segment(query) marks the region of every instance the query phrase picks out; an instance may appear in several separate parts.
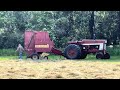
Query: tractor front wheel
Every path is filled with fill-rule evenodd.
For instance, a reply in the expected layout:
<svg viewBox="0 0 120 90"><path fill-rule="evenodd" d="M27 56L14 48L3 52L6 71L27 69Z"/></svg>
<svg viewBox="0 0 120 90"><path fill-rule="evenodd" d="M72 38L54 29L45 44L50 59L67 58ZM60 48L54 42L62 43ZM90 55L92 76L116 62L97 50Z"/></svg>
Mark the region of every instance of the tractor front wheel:
<svg viewBox="0 0 120 90"><path fill-rule="evenodd" d="M105 53L107 54L104 54L104 59L110 59L110 57L109 53Z"/></svg>
<svg viewBox="0 0 120 90"><path fill-rule="evenodd" d="M103 59L104 56L103 53L97 53L96 55L96 59Z"/></svg>

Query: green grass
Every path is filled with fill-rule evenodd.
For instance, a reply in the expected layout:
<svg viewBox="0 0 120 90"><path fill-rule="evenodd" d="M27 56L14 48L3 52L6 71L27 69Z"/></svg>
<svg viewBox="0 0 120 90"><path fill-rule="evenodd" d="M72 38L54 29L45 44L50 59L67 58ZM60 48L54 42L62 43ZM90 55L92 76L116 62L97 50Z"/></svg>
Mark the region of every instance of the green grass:
<svg viewBox="0 0 120 90"><path fill-rule="evenodd" d="M14 60L18 59L18 56L0 56L0 60ZM26 56L23 56L24 61L26 58Z"/></svg>
<svg viewBox="0 0 120 90"><path fill-rule="evenodd" d="M97 61L110 62L120 62L120 56L111 56L111 59L105 59L107 60L101 59L97 59L96 60L95 55L89 55L85 58L87 59L83 59L80 61ZM59 61L64 60L66 59L62 56L54 55L49 55L48 57L50 62L51 61ZM18 56L0 56L0 60L18 60ZM25 56L23 56L23 60L29 60L25 58L27 57ZM43 61L49 61L47 60L40 60Z"/></svg>
<svg viewBox="0 0 120 90"><path fill-rule="evenodd" d="M82 59L88 61L97 61L110 62L120 62L120 56L111 56L111 58L109 59L96 59L95 55L88 55L86 59Z"/></svg>
<svg viewBox="0 0 120 90"><path fill-rule="evenodd" d="M17 54L15 51L15 49L0 49L0 56L16 56Z"/></svg>
<svg viewBox="0 0 120 90"><path fill-rule="evenodd" d="M18 52L16 52L15 53L16 49L0 49L0 56L17 56L18 54ZM22 54L25 55L25 53Z"/></svg>

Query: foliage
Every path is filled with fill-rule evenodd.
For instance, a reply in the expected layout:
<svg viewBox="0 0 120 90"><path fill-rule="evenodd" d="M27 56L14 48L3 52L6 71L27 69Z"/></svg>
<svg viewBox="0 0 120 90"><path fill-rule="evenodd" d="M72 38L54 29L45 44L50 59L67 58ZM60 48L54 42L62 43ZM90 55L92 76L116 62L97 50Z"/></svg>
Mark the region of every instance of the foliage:
<svg viewBox="0 0 120 90"><path fill-rule="evenodd" d="M113 48L107 47L107 51L108 51L110 55L115 56L119 56L120 54L120 46L114 46Z"/></svg>
<svg viewBox="0 0 120 90"><path fill-rule="evenodd" d="M96 38L99 39L106 39L108 40L108 44L109 46L112 42L114 45L119 44L120 40L120 12L118 11L0 11L0 49L15 48L17 47L18 43L22 43L20 44L24 45L24 32L29 29L37 31L48 31L50 35L51 38L55 43L56 48L64 48L67 42L73 40L90 39L93 35L93 31L96 35Z"/></svg>

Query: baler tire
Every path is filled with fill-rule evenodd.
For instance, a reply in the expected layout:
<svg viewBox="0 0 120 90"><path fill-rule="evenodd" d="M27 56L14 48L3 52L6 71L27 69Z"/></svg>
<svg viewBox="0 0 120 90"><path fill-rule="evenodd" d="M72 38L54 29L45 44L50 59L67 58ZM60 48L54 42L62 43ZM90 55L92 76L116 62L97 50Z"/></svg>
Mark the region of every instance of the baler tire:
<svg viewBox="0 0 120 90"><path fill-rule="evenodd" d="M111 54L108 53L104 54L104 59L110 59L110 55Z"/></svg>
<svg viewBox="0 0 120 90"><path fill-rule="evenodd" d="M32 54L31 57L32 60L36 60L39 59L39 55L37 54ZM33 57L36 56L36 59Z"/></svg>
<svg viewBox="0 0 120 90"><path fill-rule="evenodd" d="M65 48L64 53L64 57L66 57L68 59L77 59L81 57L81 50L80 46L79 46L75 44L70 44ZM72 55L73 53L73 57ZM70 54L71 54L71 55L70 56Z"/></svg>

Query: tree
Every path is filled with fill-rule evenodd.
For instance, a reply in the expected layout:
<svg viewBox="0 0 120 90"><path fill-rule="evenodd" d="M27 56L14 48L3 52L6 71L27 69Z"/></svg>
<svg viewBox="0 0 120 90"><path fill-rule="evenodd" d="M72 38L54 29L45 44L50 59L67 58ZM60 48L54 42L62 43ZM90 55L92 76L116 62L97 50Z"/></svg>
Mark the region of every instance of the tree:
<svg viewBox="0 0 120 90"><path fill-rule="evenodd" d="M94 33L96 34L96 38L101 39L107 39L110 45L113 41L115 45L116 43L117 45L117 41L120 41L120 11L0 11L0 48L15 48L19 42L20 43L23 45L24 45L24 32L29 29L31 29L37 31L47 31L50 35L51 39L55 41L54 42L57 48L64 48L68 41L71 41L73 38L74 36L74 40L89 39L93 39L93 35Z"/></svg>
<svg viewBox="0 0 120 90"><path fill-rule="evenodd" d="M117 12L118 16L118 25L117 36L119 40L120 43L120 11Z"/></svg>
<svg viewBox="0 0 120 90"><path fill-rule="evenodd" d="M89 29L91 37L91 39L93 39L94 29L94 11L92 11L91 16L89 22Z"/></svg>

